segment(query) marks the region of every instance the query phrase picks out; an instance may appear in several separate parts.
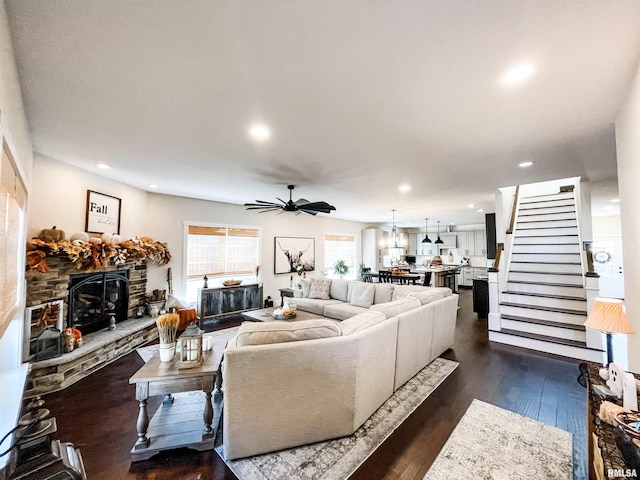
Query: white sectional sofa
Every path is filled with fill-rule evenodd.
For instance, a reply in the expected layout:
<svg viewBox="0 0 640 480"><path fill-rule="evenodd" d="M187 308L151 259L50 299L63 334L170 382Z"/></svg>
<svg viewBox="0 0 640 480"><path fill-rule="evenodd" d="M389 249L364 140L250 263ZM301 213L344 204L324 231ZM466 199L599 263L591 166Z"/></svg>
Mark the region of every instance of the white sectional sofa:
<svg viewBox="0 0 640 480"><path fill-rule="evenodd" d="M298 309L316 313L318 320L242 323L238 334L227 346L222 367L224 391L223 427L224 458L234 459L311 443L352 434L398 388L434 359L453 345L458 298L450 289L402 285L378 284L340 280L332 280L329 298L309 298L311 288L303 288L305 296L293 299Z"/></svg>

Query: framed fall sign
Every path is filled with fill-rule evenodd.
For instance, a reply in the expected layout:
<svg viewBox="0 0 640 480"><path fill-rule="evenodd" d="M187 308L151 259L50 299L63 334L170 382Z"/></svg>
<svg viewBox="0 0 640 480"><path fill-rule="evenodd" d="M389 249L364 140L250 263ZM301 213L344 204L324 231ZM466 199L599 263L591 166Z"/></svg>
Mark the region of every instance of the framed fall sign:
<svg viewBox="0 0 640 480"><path fill-rule="evenodd" d="M85 231L91 233L109 233L120 234L121 199L115 197L90 190L87 190L86 223Z"/></svg>

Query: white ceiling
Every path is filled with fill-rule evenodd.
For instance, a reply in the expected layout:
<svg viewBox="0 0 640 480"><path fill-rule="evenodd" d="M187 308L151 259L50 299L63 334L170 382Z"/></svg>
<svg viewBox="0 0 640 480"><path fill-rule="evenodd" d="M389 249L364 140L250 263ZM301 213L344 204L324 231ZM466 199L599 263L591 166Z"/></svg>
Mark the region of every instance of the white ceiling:
<svg viewBox="0 0 640 480"><path fill-rule="evenodd" d="M6 0L34 150L42 154L96 173L96 161L112 166L101 174L143 189L153 182L163 193L235 203L287 198L286 184L296 184L295 196L336 205L331 217L389 223L394 208L399 226L423 226L425 217L448 224L484 223L478 208L493 211L494 191L503 186L574 176L615 184L616 168L613 123L640 60L640 1L485 0L361 1L181 1L79 0L51 1ZM499 81L508 68L525 62L536 69L528 81L507 88ZM254 122L263 122L273 131L271 141L258 146L247 137L247 128ZM516 165L526 159L537 163L525 171ZM400 183L411 184L410 193L398 193Z"/></svg>

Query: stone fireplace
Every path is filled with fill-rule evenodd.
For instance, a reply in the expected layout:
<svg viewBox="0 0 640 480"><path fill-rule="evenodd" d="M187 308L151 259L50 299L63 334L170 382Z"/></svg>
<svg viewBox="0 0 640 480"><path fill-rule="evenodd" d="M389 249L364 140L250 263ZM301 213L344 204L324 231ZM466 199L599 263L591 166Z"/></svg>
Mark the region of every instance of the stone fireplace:
<svg viewBox="0 0 640 480"><path fill-rule="evenodd" d="M75 264L63 257L47 257L49 272L39 273L27 281L27 307L49 303L59 300L63 301L63 326L76 326L85 334L108 328L111 317L115 315L117 323L133 317L137 306L144 304L147 279L147 266L145 261L131 261L119 266L111 265L92 272L82 272L77 269ZM29 342L31 332L26 332L26 341ZM30 352L28 345L24 351ZM33 359L25 358L25 362Z"/></svg>
<svg viewBox="0 0 640 480"><path fill-rule="evenodd" d="M76 328L81 331L83 335L114 325L129 318L128 300L129 296L129 270L124 269L111 272L102 272L70 275L68 307L68 317L66 321L66 326Z"/></svg>

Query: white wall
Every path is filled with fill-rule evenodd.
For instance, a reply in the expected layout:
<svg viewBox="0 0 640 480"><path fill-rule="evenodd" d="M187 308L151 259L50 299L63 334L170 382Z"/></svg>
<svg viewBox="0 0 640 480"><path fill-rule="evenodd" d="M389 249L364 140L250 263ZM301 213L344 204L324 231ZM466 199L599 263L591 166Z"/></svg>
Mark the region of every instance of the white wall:
<svg viewBox="0 0 640 480"><path fill-rule="evenodd" d="M324 266L323 244L322 239L324 233L336 233L356 235L356 243L358 250L357 258L361 258L360 245L361 245L360 232L367 224L356 222L336 219L319 215L318 216L269 213L260 214L246 210L243 206L157 194L148 194L146 221L146 232L155 239L168 243L172 256L171 262L166 267L156 267L148 269L148 289L167 289L166 275L168 266L172 269L173 286L175 295L179 297L184 295L183 287L185 278L184 265L184 222L214 223L262 228L261 277L264 287L264 297L270 296L279 301L279 288L288 287L290 274L274 275L274 236L309 237L315 238L315 249L316 271L309 275L317 276Z"/></svg>
<svg viewBox="0 0 640 480"><path fill-rule="evenodd" d="M629 369L636 373L640 373L640 298L637 294L640 290L640 267L637 254L640 250L640 217L636 208L640 203L640 160L640 68L631 86L628 96L622 106L615 124L621 225L624 256L625 288L625 295L626 313L636 333L628 336L628 349Z"/></svg>
<svg viewBox="0 0 640 480"><path fill-rule="evenodd" d="M34 168L30 217L28 228L28 238L35 236L42 230L54 226L65 231L68 237L77 232L85 232L87 190L92 190L122 199L120 233L125 239L147 235L145 228L147 217L147 192L100 176L52 159L36 153L34 157Z"/></svg>
<svg viewBox="0 0 640 480"><path fill-rule="evenodd" d="M180 298L184 296L184 258L185 222L207 223L255 227L262 229L261 278L264 284L264 295L279 299L278 288L289 286L289 274L274 275L274 236L314 237L317 269L312 275L318 275L324 264L322 237L324 233L356 234L356 245L360 248L360 231L366 224L321 216L284 214L248 212L243 206L150 193L138 189L77 168L36 153L34 164L33 190L30 221L28 227L29 238L54 225L65 231L68 236L85 230L86 193L88 189L122 198L121 233L124 238L147 236L168 244L172 257L171 262L163 267L152 265L148 267L148 291L155 289L167 289L167 269L171 267L174 293Z"/></svg>
<svg viewBox="0 0 640 480"><path fill-rule="evenodd" d="M28 193L30 189L32 168L32 145L22 101L22 95L19 83L12 44L9 31L9 26L4 2L0 2L0 140L3 136L8 143ZM22 329L22 320L24 312L24 297L21 302L15 317L0 340L0 370L10 369L19 365L21 361ZM20 254L24 259L24 246Z"/></svg>

